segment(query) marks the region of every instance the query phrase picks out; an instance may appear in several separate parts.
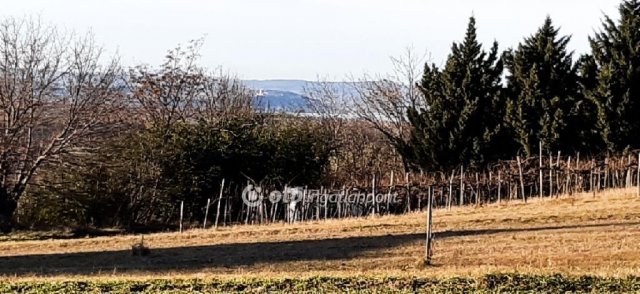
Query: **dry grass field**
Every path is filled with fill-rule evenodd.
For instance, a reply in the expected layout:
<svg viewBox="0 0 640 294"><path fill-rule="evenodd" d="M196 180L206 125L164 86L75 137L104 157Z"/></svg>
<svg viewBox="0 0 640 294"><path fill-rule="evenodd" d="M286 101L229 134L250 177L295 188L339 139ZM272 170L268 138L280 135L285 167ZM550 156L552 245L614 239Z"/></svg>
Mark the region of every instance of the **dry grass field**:
<svg viewBox="0 0 640 294"><path fill-rule="evenodd" d="M381 277L432 277L437 278L474 276L490 273L505 273L591 275L619 277L640 273L640 197L636 197L636 190L616 190L596 195L578 195L549 199L488 205L480 207L467 207L436 211L434 217L435 242L433 266L425 267L419 262L424 254L425 213L416 213L407 215L324 221L291 225L236 226L214 230L195 230L182 233L162 233L145 235L145 242L151 249L151 255L146 257L131 257L131 245L139 241L141 236L132 235L61 240L9 241L0 242L0 276L13 280L100 279L188 278L207 277L229 278L248 277L264 278L328 276L333 277L356 276Z"/></svg>

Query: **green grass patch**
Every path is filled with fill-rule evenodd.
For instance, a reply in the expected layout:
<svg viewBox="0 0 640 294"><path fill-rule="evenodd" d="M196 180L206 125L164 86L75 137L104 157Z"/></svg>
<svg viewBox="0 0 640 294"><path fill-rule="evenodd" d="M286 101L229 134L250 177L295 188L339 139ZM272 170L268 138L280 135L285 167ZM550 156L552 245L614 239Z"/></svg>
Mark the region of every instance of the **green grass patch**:
<svg viewBox="0 0 640 294"><path fill-rule="evenodd" d="M110 281L104 280L88 281L22 282L0 281L0 293L218 293L237 292L260 293L266 292L275 293L304 292L310 293L327 292L344 292L371 293L384 292L403 293L426 292L451 293L470 292L484 293L491 292L519 292L552 293L566 292L581 293L640 292L640 277L613 278L589 276L539 275L507 274L491 274L478 278L425 279L421 278L377 278L355 277L346 278L320 277L297 279L255 279L233 280L209 279L156 279L140 281L128 281L124 280Z"/></svg>

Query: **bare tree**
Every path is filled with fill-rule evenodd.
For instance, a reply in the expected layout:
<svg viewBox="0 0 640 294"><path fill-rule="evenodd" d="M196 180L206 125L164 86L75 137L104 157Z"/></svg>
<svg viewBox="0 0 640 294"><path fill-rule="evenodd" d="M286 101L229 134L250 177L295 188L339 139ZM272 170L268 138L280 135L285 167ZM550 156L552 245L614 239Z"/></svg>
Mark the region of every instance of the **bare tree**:
<svg viewBox="0 0 640 294"><path fill-rule="evenodd" d="M54 28L32 19L16 19L10 18L0 23L0 230L7 231L11 229L11 219L17 207L17 203L28 187L34 180L44 164L66 154L77 152L86 152L92 137L110 131L114 125L110 120L117 119L116 113L122 106L122 92L119 88L120 68L115 58L102 62L102 49L95 45L91 35L81 38L60 33Z"/></svg>
<svg viewBox="0 0 640 294"><path fill-rule="evenodd" d="M236 78L220 69L214 72L208 72L197 64L200 57L199 51L202 45L203 39L191 41L185 50L179 46L167 53L165 61L159 69L153 69L146 66L138 66L131 70L129 79L135 104L139 105L139 115L147 126L168 134L173 126L178 122L204 121L212 124L224 117L246 114L252 112L253 93Z"/></svg>
<svg viewBox="0 0 640 294"><path fill-rule="evenodd" d="M175 123L191 119L193 114L193 101L203 90L203 85L205 78L203 71L197 64L199 57L199 50L202 44L202 40L194 40L188 44L186 51L179 46L169 51L166 56L165 61L158 70L152 69L145 65L138 66L130 70L129 83L133 93L134 102L137 102L140 109L140 116L147 125L167 133Z"/></svg>
<svg viewBox="0 0 640 294"><path fill-rule="evenodd" d="M199 65L200 55L203 39L190 41L185 48L179 46L167 52L164 63L158 68L143 65L130 69L128 80L133 116L142 127L140 134L156 133L163 137L158 141L152 140L143 142L151 144L143 148L144 154L134 160L139 162L139 169L133 174L127 190L133 200L127 208L131 211L147 211L137 204L149 207L158 207L168 192L171 188L161 181L162 177L163 164L171 136L176 134L176 126L203 123L220 131L233 133L225 128L220 122L230 118L252 115L253 92L248 89L235 77L221 69L209 71ZM151 211L138 219L151 217L159 212Z"/></svg>
<svg viewBox="0 0 640 294"><path fill-rule="evenodd" d="M208 74L203 81L203 91L198 97L195 109L198 120L214 124L222 119L231 117L248 116L253 115L253 110L254 92L241 83L241 81L229 73L220 69L215 72Z"/></svg>
<svg viewBox="0 0 640 294"><path fill-rule="evenodd" d="M343 129L348 120L353 117L352 111L350 110L349 103L352 99L351 97L353 93L348 86L346 88L344 83L320 80L318 82L310 83L305 86L303 90L309 108L312 114L318 117L321 124L331 134L335 144L339 145L343 139Z"/></svg>
<svg viewBox="0 0 640 294"><path fill-rule="evenodd" d="M403 159L404 168L408 170L408 158L409 154L408 143L410 132L410 125L407 118L407 109L414 107L421 107L420 92L416 83L420 77L424 59L416 55L411 48L407 48L403 56L390 58L394 69L391 74L374 76L366 75L362 78L354 79L353 85L356 93L353 97L353 112L355 116L367 122L373 127L382 133Z"/></svg>

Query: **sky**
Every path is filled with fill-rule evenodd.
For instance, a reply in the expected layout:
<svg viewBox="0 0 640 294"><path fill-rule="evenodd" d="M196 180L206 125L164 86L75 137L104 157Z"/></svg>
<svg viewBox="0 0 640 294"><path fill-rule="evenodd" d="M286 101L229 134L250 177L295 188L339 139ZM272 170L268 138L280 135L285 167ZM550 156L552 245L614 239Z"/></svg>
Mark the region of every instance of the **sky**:
<svg viewBox="0 0 640 294"><path fill-rule="evenodd" d="M618 0L330 0L85 0L21 0L17 1L3 1L0 17L36 17L59 28L80 33L93 32L96 40L109 53L118 54L126 67L140 64L159 65L167 50L194 39L204 38L201 65L212 69L221 67L243 79L269 79L342 80L351 75L388 73L393 69L389 57L402 55L409 46L419 55L438 65L443 64L453 41L462 40L470 16L476 16L479 38L487 49L494 40L498 41L501 49L515 47L524 37L533 34L549 14L564 35L572 35L571 49L578 53L588 52L588 36L600 28L600 22L605 14L617 18Z"/></svg>

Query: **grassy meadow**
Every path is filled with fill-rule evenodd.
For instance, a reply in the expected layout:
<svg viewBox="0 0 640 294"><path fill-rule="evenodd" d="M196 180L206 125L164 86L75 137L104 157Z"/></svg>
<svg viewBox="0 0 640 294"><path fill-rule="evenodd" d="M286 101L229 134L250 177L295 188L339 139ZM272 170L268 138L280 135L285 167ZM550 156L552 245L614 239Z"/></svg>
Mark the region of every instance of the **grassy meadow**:
<svg viewBox="0 0 640 294"><path fill-rule="evenodd" d="M426 213L302 223L227 227L216 230L192 230L181 233L158 233L144 235L145 244L151 249L151 255L144 257L131 256L131 246L142 239L140 235L123 235L102 237L40 240L35 234L5 236L0 243L0 292L68 292L73 289L99 292L228 291L343 291L347 289L379 291L390 290L402 292L422 290L457 291L533 290L582 291L640 291L640 246L640 198L635 190L612 190L596 195L586 194L547 199L534 199L525 204L519 201L488 205L436 210L434 216L435 243L433 266L423 265Z"/></svg>

